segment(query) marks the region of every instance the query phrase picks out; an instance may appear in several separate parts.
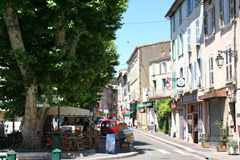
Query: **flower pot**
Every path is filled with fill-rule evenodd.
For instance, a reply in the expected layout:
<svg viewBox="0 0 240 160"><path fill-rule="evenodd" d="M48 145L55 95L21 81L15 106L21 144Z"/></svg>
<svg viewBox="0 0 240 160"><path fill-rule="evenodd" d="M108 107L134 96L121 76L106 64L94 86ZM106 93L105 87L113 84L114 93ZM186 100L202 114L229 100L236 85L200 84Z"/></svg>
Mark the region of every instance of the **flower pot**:
<svg viewBox="0 0 240 160"><path fill-rule="evenodd" d="M231 155L237 155L238 153L237 154L237 149L236 147L235 151L233 147L229 147L228 150L228 154Z"/></svg>
<svg viewBox="0 0 240 160"><path fill-rule="evenodd" d="M203 149L204 148L210 148L210 142L202 142Z"/></svg>
<svg viewBox="0 0 240 160"><path fill-rule="evenodd" d="M222 146L217 146L217 151L220 152L226 152L226 146L224 145L220 145Z"/></svg>

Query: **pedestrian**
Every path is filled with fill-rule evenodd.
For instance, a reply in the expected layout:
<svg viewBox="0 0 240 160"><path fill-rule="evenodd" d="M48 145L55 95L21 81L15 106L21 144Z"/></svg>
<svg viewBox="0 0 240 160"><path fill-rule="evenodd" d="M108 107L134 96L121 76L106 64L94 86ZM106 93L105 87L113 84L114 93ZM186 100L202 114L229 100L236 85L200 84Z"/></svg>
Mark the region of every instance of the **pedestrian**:
<svg viewBox="0 0 240 160"><path fill-rule="evenodd" d="M132 126L133 121L131 117L130 119L130 127L132 127Z"/></svg>

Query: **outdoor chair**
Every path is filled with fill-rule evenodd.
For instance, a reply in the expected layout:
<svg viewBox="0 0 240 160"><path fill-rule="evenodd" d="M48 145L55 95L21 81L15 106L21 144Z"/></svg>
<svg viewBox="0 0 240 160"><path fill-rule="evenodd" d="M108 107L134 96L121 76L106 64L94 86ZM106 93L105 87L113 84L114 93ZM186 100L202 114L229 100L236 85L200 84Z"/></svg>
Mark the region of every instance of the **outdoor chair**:
<svg viewBox="0 0 240 160"><path fill-rule="evenodd" d="M78 138L76 139L75 140L73 145L73 149L76 150L81 151L79 150L84 149L84 145L83 140L82 138Z"/></svg>

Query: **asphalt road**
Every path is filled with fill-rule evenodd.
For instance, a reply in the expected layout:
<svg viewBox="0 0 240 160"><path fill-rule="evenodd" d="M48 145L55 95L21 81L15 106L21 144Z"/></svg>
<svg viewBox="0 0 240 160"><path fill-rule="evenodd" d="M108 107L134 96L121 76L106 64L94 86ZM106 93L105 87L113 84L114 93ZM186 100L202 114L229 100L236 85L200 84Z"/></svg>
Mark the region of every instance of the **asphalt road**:
<svg viewBox="0 0 240 160"><path fill-rule="evenodd" d="M134 132L134 142L132 145L136 148L139 153L139 155L132 157L127 158L123 158L123 159L128 160L138 160L143 159L150 160L154 159L175 160L204 160L204 158L197 156L175 147L169 145L146 136L136 132Z"/></svg>

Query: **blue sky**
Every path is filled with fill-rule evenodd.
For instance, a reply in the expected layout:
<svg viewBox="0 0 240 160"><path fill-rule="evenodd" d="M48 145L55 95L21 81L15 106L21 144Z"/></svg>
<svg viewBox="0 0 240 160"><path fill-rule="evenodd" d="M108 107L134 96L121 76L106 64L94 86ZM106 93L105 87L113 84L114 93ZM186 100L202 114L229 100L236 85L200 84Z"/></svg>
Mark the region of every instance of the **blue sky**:
<svg viewBox="0 0 240 160"><path fill-rule="evenodd" d="M128 68L126 63L132 53L137 46L166 40L170 40L170 21L164 17L170 8L174 1L175 0L130 0L128 9L123 15L122 23L124 24L121 29L116 32L116 38L115 43L117 47L117 51L120 55L119 61L120 65L115 68L118 74L120 69Z"/></svg>

